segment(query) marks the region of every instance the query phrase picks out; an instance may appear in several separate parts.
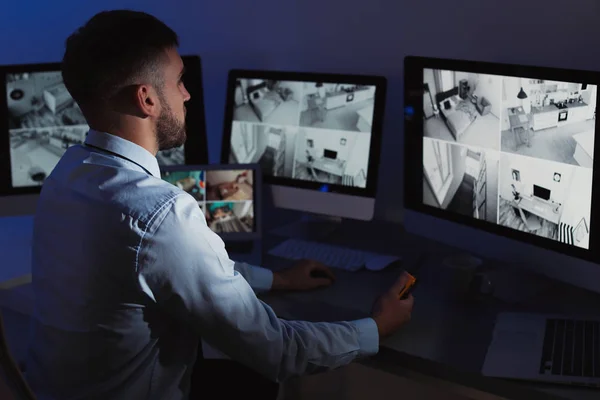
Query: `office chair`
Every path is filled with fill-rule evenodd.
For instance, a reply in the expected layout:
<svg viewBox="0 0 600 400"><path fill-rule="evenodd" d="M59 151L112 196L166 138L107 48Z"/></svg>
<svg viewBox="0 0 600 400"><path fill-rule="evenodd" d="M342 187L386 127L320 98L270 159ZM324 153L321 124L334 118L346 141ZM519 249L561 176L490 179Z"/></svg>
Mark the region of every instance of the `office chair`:
<svg viewBox="0 0 600 400"><path fill-rule="evenodd" d="M11 354L7 344L3 321L1 311L0 313L0 398L8 400L35 400L35 396L29 387Z"/></svg>

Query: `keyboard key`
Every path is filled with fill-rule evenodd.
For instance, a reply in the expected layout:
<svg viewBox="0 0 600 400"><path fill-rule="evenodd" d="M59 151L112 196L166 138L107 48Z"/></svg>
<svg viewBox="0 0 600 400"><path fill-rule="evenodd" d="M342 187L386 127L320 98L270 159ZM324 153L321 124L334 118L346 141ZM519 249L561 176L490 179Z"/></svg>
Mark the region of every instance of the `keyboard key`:
<svg viewBox="0 0 600 400"><path fill-rule="evenodd" d="M585 321L575 321L574 338L574 344L573 363L572 372L574 376L583 376L583 360L584 356L583 352L584 342L584 329Z"/></svg>
<svg viewBox="0 0 600 400"><path fill-rule="evenodd" d="M565 330L564 343L562 365L563 363L562 375L569 376L573 376L573 363L574 341L574 321L570 320L565 320Z"/></svg>
<svg viewBox="0 0 600 400"><path fill-rule="evenodd" d="M562 375L563 357L564 344L565 334L565 320L557 320L556 327L555 341L553 351L554 355L552 365L552 374L557 375Z"/></svg>
<svg viewBox="0 0 600 400"><path fill-rule="evenodd" d="M556 324L556 320L552 319L548 319L546 322L545 336L544 338L542 354L540 365L540 374L545 374L546 372L551 370L552 359L555 334Z"/></svg>

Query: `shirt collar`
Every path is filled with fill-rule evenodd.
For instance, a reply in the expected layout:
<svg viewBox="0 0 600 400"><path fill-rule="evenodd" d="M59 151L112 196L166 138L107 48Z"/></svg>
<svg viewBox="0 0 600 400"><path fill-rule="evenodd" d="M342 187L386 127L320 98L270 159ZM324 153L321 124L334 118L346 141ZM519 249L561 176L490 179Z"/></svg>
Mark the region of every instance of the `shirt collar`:
<svg viewBox="0 0 600 400"><path fill-rule="evenodd" d="M132 142L117 136L108 133L90 130L86 136L85 144L103 149L129 160L137 164L153 176L160 179L160 169L156 157L142 147Z"/></svg>

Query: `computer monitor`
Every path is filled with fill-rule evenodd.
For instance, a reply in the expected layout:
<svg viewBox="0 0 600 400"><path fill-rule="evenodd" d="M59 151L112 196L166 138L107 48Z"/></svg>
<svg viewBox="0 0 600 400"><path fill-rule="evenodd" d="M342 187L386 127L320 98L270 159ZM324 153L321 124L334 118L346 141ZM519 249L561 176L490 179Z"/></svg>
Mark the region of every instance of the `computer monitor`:
<svg viewBox="0 0 600 400"><path fill-rule="evenodd" d="M405 62L405 222L407 230L486 256L525 266L554 278L600 292L600 253L598 212L600 184L595 160L597 123L595 117L600 75L596 72L418 57L406 57Z"/></svg>
<svg viewBox="0 0 600 400"><path fill-rule="evenodd" d="M0 96L0 197L5 196L22 195L12 199L3 199L3 203L15 203L14 207L3 207L0 211L0 215L11 214L10 208L16 213L34 213L30 205L35 203L36 196L23 196L39 193L41 186L67 148L73 145L82 143L89 128L81 111L68 92L63 82L59 63L47 63L45 64L33 64L0 66ZM186 125L188 132L188 138L184 146L176 149L161 151L157 154L159 165L203 164L208 162L208 156L203 98L202 73L200 58L196 56L182 56L186 71L183 78L191 97L187 105ZM30 199L24 209L18 198Z"/></svg>
<svg viewBox="0 0 600 400"><path fill-rule="evenodd" d="M533 185L533 194L534 196L543 200L550 200L550 197L551 193L549 189L544 188L537 185Z"/></svg>
<svg viewBox="0 0 600 400"><path fill-rule="evenodd" d="M373 76L265 71L233 70L229 72L222 152L222 163L257 163L261 165L265 182L271 189L275 206L320 215L361 220L373 219L386 89L386 78Z"/></svg>
<svg viewBox="0 0 600 400"><path fill-rule="evenodd" d="M259 166L255 164L247 164L241 165L231 164L229 165L194 165L163 167L160 172L163 180L177 186L188 193L197 201L198 205L204 214L209 228L222 237L223 241L251 241L261 238L261 196L262 178Z"/></svg>
<svg viewBox="0 0 600 400"><path fill-rule="evenodd" d="M332 159L333 160L337 159L337 151L330 150L326 149L324 149L324 158Z"/></svg>

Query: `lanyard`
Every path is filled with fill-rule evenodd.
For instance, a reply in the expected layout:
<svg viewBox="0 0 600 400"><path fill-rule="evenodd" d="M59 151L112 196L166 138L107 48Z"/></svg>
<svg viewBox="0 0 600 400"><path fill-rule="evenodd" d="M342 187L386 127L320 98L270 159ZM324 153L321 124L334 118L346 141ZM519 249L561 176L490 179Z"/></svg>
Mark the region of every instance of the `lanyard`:
<svg viewBox="0 0 600 400"><path fill-rule="evenodd" d="M126 160L129 161L134 164L139 166L141 168L147 173L152 176L153 174L147 169L143 166L137 162L129 158L117 153L88 143L84 143L84 146L96 149L100 151L108 153L115 156Z"/></svg>

